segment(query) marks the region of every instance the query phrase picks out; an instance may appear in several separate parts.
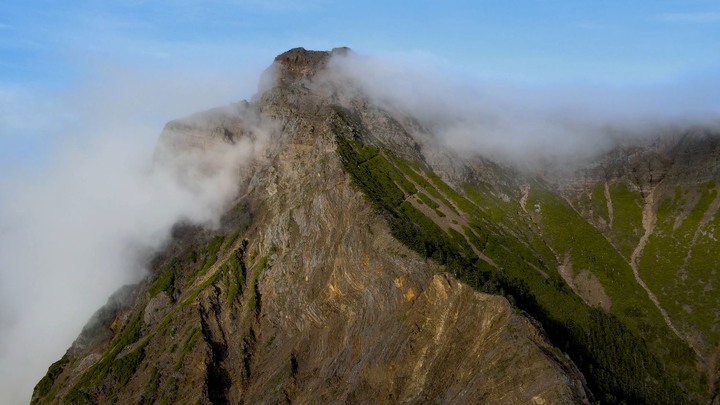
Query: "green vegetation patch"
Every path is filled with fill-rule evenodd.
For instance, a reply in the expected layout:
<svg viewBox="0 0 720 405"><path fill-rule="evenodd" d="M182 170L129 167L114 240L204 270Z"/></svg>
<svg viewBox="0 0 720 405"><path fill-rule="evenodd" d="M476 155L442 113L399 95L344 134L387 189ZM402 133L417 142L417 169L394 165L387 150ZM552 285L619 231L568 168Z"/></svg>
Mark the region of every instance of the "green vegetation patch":
<svg viewBox="0 0 720 405"><path fill-rule="evenodd" d="M40 398L48 396L51 392L54 384L56 380L64 370L65 366L69 363L69 359L66 353L61 359L55 362L49 367L47 372L45 376L39 381L34 390L36 395Z"/></svg>
<svg viewBox="0 0 720 405"><path fill-rule="evenodd" d="M201 327L195 327L190 334L190 335L186 341L183 346L183 353L187 353L193 350L197 342L198 337L201 331Z"/></svg>
<svg viewBox="0 0 720 405"><path fill-rule="evenodd" d="M71 403L87 403L90 399L85 391L92 387L97 385L108 375L115 375L120 383L126 384L134 371L144 358L144 350L145 344L135 349L130 353L121 358L116 358L125 348L137 342L141 338L143 325L141 313L134 315L126 324L121 332L110 345L111 349L105 354L102 359L83 374L64 399L64 402Z"/></svg>
<svg viewBox="0 0 720 405"><path fill-rule="evenodd" d="M124 387L129 381L145 357L145 346L148 344L146 343L136 348L131 352L113 361L110 372L116 377L120 387Z"/></svg>
<svg viewBox="0 0 720 405"><path fill-rule="evenodd" d="M608 202L605 195L605 184L599 182L593 189L591 195L592 209L594 214L609 223L610 221L608 209Z"/></svg>
<svg viewBox="0 0 720 405"><path fill-rule="evenodd" d="M654 232L650 237L639 262L639 270L643 278L671 317L678 326L693 333L700 332L712 347L720 343L720 291L716 288L720 271L717 237L720 233L720 218L717 213L701 228L701 224L712 203L717 197L717 187L713 181L696 187L676 188L674 194L663 197L659 204Z"/></svg>
<svg viewBox="0 0 720 405"><path fill-rule="evenodd" d="M175 272L173 266L169 266L157 274L156 278L150 286L148 290L149 297L154 297L161 292L165 292L172 300L173 295L175 280Z"/></svg>
<svg viewBox="0 0 720 405"><path fill-rule="evenodd" d="M222 245L224 240L224 236L216 236L209 241L204 251L205 260L203 265L201 269L201 273L203 273L212 266L214 265L218 258L218 254Z"/></svg>
<svg viewBox="0 0 720 405"><path fill-rule="evenodd" d="M154 403L157 398L158 389L160 385L161 379L161 373L158 367L153 367L150 377L146 385L145 391L148 403Z"/></svg>
<svg viewBox="0 0 720 405"><path fill-rule="evenodd" d="M434 198L441 202L444 205L448 207L452 207L449 201L432 185L428 181L421 173L423 173L421 166L414 162L400 159L394 159L394 163L402 172L406 176L412 180L412 181L420 186Z"/></svg>
<svg viewBox="0 0 720 405"><path fill-rule="evenodd" d="M430 208L435 209L439 208L439 204L438 204L433 200L425 194L421 192L420 191L417 195L420 200L421 201L425 204L429 206Z"/></svg>
<svg viewBox="0 0 720 405"><path fill-rule="evenodd" d="M248 306L251 312L256 315L258 314L260 310L261 298L258 280L261 273L266 267L261 267L261 268L253 272L252 276L248 285L249 293L248 302Z"/></svg>
<svg viewBox="0 0 720 405"><path fill-rule="evenodd" d="M243 290L245 285L246 270L241 251L230 257L230 258L224 265L223 263L222 271L227 274L229 278L228 295L228 300L231 304Z"/></svg>
<svg viewBox="0 0 720 405"><path fill-rule="evenodd" d="M497 210L504 210L507 224L496 221L469 199L455 191L430 170L413 162L396 160L394 165L387 165L387 159L378 148L362 143L366 138L361 127L349 130L353 123L341 111L338 115L337 150L345 169L355 184L387 220L393 235L413 250L446 266L447 270L478 290L505 295L509 300L541 322L553 343L570 355L583 371L593 391L601 394L601 400L608 403L685 403L686 396L669 376L640 336L614 315L587 306L573 293L556 272L550 269L552 254L542 240L530 237L523 240L516 231L524 222L517 213L519 207L499 201L492 203ZM635 283L628 265L600 233L587 223L576 232L567 232L575 223L561 222L568 213L556 196L540 195L542 200L544 225L559 250L573 252L573 259L584 268L591 268L603 276L605 282L618 284ZM415 180L420 169L433 186L452 201L469 219L470 225L463 227L464 235L455 231L445 232L429 218L403 199L403 192L393 178L404 173L424 188L421 180ZM496 269L473 254L470 243L497 263L500 269ZM478 190L476 199L492 198ZM584 243L589 243L584 249L575 249ZM537 197L529 205L539 202ZM389 172L394 167L397 173Z"/></svg>
<svg viewBox="0 0 720 405"><path fill-rule="evenodd" d="M638 244L644 232L642 220L644 201L639 191L632 191L623 183L618 183L610 186L610 194L613 207L613 226L612 230L613 240L615 244L622 253L626 259L629 259L633 251Z"/></svg>

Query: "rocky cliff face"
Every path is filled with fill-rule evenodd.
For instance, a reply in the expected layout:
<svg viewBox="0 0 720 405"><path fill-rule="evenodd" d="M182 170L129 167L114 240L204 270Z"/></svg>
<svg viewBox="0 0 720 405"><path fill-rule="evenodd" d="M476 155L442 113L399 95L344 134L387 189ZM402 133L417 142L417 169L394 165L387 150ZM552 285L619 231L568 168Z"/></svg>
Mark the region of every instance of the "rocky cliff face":
<svg viewBox="0 0 720 405"><path fill-rule="evenodd" d="M720 131L705 128L680 128L676 129L667 129L654 134L650 134L643 138L624 140L611 150L573 173L551 178L562 189L579 189L602 182L616 182L621 181L633 184L640 191L648 193L661 182L667 186L684 186L704 183L720 177Z"/></svg>
<svg viewBox="0 0 720 405"><path fill-rule="evenodd" d="M445 154L421 153L425 144L410 136L411 121L402 123L359 99L349 100L306 81L323 70L331 53L294 49L277 57L264 91L253 100L167 124L159 148L166 158L179 150L224 147L246 138L268 137L265 151L237 175L241 191L216 231L178 224L169 246L153 260L153 276L139 285L122 290L94 318L65 356L52 366L33 394L34 403L417 403L587 403L585 380L573 363L549 343L538 324L519 313L503 296L481 293L448 274L446 267L399 242L382 213L359 191L337 151L340 129L393 149L398 155L444 167L448 180L463 178Z"/></svg>

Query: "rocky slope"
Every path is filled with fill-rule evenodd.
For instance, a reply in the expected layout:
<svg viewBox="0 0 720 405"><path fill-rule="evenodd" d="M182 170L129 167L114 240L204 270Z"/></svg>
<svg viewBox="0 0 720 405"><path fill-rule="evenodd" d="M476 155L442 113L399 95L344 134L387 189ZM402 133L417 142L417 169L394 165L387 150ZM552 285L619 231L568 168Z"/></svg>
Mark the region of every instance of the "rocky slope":
<svg viewBox="0 0 720 405"><path fill-rule="evenodd" d="M331 54L294 49L278 57L265 80L265 89L254 100L168 124L161 138L161 153L166 157L188 148L204 149L233 144L241 139L267 137L265 152L237 175L242 189L217 230L206 230L189 225L177 225L170 245L153 260L154 276L140 285L122 290L98 313L64 357L53 365L32 396L35 403L473 403L587 403L583 376L561 352L550 345L538 324L518 312L503 296L480 293L448 273L442 262L429 259L397 240L383 213L360 191L338 150L338 132L360 135L409 159L425 159L407 127L359 99L346 100L326 87L309 85L305 80L321 72Z"/></svg>
<svg viewBox="0 0 720 405"><path fill-rule="evenodd" d="M171 122L162 132L157 159L187 172L186 152L210 157L201 170L214 170L224 151L252 148L254 159L244 159L236 173L240 191L215 231L179 224L170 243L152 262L153 274L145 283L120 290L89 324L72 347L35 388L35 403L286 403L588 403L717 403L720 294L716 291L720 199L715 181L720 174L720 136L708 130L675 131L620 146L577 172L551 177L522 173L480 157L460 159L414 118L371 103L350 79L326 74L331 58L348 54L346 47L323 53L296 48L278 56L262 79L259 94L251 100Z"/></svg>

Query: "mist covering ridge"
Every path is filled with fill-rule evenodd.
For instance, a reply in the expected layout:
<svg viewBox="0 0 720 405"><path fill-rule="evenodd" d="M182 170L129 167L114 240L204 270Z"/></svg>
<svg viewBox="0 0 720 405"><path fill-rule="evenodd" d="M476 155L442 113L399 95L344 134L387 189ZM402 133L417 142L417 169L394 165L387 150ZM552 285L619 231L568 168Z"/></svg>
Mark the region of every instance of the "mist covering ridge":
<svg viewBox="0 0 720 405"><path fill-rule="evenodd" d="M582 378L567 360L549 353L548 344L529 321L513 312L505 298L481 294L449 275L436 275L437 264L427 261L394 238L384 219L353 186L339 156L338 139L346 133L365 134L377 130L377 139L395 139L412 148L412 137L400 127L382 119L383 112L370 105L353 117L326 92L317 92L310 81L323 71L301 61L304 56L326 58L329 53L294 50L287 60L271 68L278 80L249 102L209 111L167 123L160 140L173 148L202 151L211 144L229 145L253 134L234 128L246 111L260 111L262 118L277 119L282 132L270 141L265 160L240 172L242 208L252 220L248 227L224 228L210 234L194 228L197 238L187 245L174 240L153 265L153 276L139 285L132 305L105 319L104 329L116 328L105 338L85 340L97 342L68 352L69 361L53 368L37 386L32 400L39 402L58 397L71 401L130 402L163 400L207 403L278 402L286 401L315 403L320 396L373 403L390 395L412 402L431 396L497 398L509 403L525 403L532 397L584 399ZM504 369L518 370L495 385L482 383ZM455 308L471 308L464 316L449 320L448 313L459 313ZM169 383L153 386L154 374ZM520 362L534 364L526 369L511 366ZM439 341L465 341L468 345L444 344ZM416 318L426 325L418 334ZM84 369L85 359L94 366ZM491 361L473 361L483 356Z"/></svg>
<svg viewBox="0 0 720 405"><path fill-rule="evenodd" d="M231 202L243 191L238 188L242 167L264 157L266 149L274 145L278 124L239 103L168 123L155 150L156 128L139 128L117 124L121 117L113 117L110 129L94 126L101 134L79 141L61 141L55 159L33 174L17 174L0 185L0 336L0 387L14 401L27 398L29 388L63 348L67 347L93 311L119 286L145 278L148 258L163 247L174 224L184 221L212 228ZM301 69L293 80L308 80L307 86L330 86L338 101L350 99L358 91L379 107L415 118L425 134L431 134L462 157L480 155L532 171L542 166L590 161L621 143L643 141L664 132L684 131L694 127L720 129L720 107L717 83L672 84L627 88L586 85L521 85L480 80L417 57L369 57L345 51L333 52L322 69L309 73ZM173 130L182 128L183 134L211 132L218 142L208 142L204 137L174 143ZM225 127L237 126L236 133L216 132L213 119L240 115L243 122L225 121ZM271 68L261 83L257 100L278 77ZM23 345L28 351L13 350Z"/></svg>
<svg viewBox="0 0 720 405"><path fill-rule="evenodd" d="M252 127L253 135L224 146L210 145L202 151L190 150L162 156L163 145L158 146L159 128L155 120L156 114L175 116L227 100L231 91L245 93L243 82L235 77L197 71L191 74L168 72L162 77L115 68L99 73L97 81L89 81L83 90L64 94L42 94L54 103L56 109L23 111L28 115L62 117L49 134L44 126L37 135L33 132L35 123L23 120L28 136L47 136L48 158L34 167L4 167L6 176L0 183L0 403L16 403L29 401L34 384L73 341L93 313L122 285L136 283L146 277L149 260L166 242L173 226L179 222L193 223L213 228L239 190L236 181L238 170L257 156L268 140L272 127L262 128L259 122ZM137 102L141 95L145 104Z"/></svg>
<svg viewBox="0 0 720 405"><path fill-rule="evenodd" d="M716 80L697 79L668 83L628 85L576 84L521 84L483 79L420 56L365 56L351 52L331 57L327 70L317 80L335 83L341 92L354 88L382 107L413 117L442 142L464 157L481 155L523 168L534 170L548 166L569 164L581 166L618 145L630 143L644 143L659 136L676 135L699 128L720 132L720 83Z"/></svg>

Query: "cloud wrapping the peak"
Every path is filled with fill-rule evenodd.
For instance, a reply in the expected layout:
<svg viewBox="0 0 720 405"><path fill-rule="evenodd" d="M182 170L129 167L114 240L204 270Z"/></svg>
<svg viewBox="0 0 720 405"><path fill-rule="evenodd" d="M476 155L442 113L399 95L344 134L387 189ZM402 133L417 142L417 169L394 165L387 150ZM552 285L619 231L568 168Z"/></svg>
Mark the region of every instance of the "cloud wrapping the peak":
<svg viewBox="0 0 720 405"><path fill-rule="evenodd" d="M168 68L137 70L114 66L103 60L92 63L92 81L67 91L36 92L0 89L0 145L15 142L44 151L45 160L32 167L3 164L4 177L0 179L0 403L27 402L35 383L72 342L90 316L120 285L138 281L148 272L144 265L147 255L161 248L174 224L182 219L212 226L237 191L237 168L262 152L272 127L253 128L258 138L211 155L209 162L219 163L207 174L208 161L188 155L182 163L183 175L151 163L156 139L163 122L198 110L235 101L254 92L259 72L225 71L179 71ZM716 124L720 107L718 81L696 79L680 83L626 88L583 85L529 86L487 81L453 70L432 57L417 53L383 58L354 55L332 58L327 80L352 83L379 106L417 118L422 125L460 153L485 155L521 164L552 157L589 156L610 146L617 137L634 137L667 125Z"/></svg>
<svg viewBox="0 0 720 405"><path fill-rule="evenodd" d="M252 88L243 89L232 76L222 77L205 72L183 75L166 72L165 78L121 69L102 68L96 79L68 92L35 94L52 102L31 99L22 110L7 111L1 122L4 126L3 142L14 138L47 151L42 164L5 163L0 184L0 403L27 403L34 386L46 372L48 366L61 357L93 313L122 285L137 282L148 274L146 264L150 255L163 247L174 224L185 221L213 227L238 191L238 170L259 155L269 136L264 128L253 128L255 137L201 153L176 154L170 164L161 164L152 158L163 121L202 107L228 103L229 93L252 93ZM30 121L34 116L43 122L37 125Z"/></svg>
<svg viewBox="0 0 720 405"><path fill-rule="evenodd" d="M462 154L479 154L522 165L555 159L581 159L590 157L611 147L617 140L651 135L664 128L705 125L717 128L720 123L720 81L704 78L699 78L682 82L632 86L609 86L580 84L522 85L487 80L454 71L431 60L414 59L388 59L351 54L332 58L328 80L351 82L373 101L390 110L413 116L446 144Z"/></svg>

